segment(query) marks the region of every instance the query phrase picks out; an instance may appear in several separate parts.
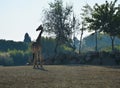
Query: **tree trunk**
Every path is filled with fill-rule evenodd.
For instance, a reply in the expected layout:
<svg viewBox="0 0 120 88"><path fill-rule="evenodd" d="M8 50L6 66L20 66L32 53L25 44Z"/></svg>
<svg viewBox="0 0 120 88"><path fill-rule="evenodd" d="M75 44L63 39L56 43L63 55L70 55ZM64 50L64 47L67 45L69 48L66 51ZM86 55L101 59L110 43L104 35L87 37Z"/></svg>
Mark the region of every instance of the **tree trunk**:
<svg viewBox="0 0 120 88"><path fill-rule="evenodd" d="M111 40L112 45L111 43L112 47L111 45L112 51L114 51L114 44L115 36L110 36Z"/></svg>
<svg viewBox="0 0 120 88"><path fill-rule="evenodd" d="M73 42L73 52L74 52L76 48L75 43L75 31L74 31ZM72 29L74 30L74 28Z"/></svg>
<svg viewBox="0 0 120 88"><path fill-rule="evenodd" d="M55 56L57 54L58 42L56 42L56 45L54 50Z"/></svg>
<svg viewBox="0 0 120 88"><path fill-rule="evenodd" d="M98 49L98 45L97 36L97 30L95 30L95 43L96 41L95 46L95 50L97 53Z"/></svg>
<svg viewBox="0 0 120 88"><path fill-rule="evenodd" d="M80 54L82 46L82 41L83 33L83 29L82 27L80 39L79 50L79 54Z"/></svg>
<svg viewBox="0 0 120 88"><path fill-rule="evenodd" d="M75 39L72 40L74 40L73 47L73 51L74 53L76 48L75 43ZM74 38L75 38L75 37L74 36Z"/></svg>
<svg viewBox="0 0 120 88"><path fill-rule="evenodd" d="M57 57L58 50L57 52L58 47L58 43L57 41L54 49L54 55L52 59L52 63L54 64L55 60Z"/></svg>

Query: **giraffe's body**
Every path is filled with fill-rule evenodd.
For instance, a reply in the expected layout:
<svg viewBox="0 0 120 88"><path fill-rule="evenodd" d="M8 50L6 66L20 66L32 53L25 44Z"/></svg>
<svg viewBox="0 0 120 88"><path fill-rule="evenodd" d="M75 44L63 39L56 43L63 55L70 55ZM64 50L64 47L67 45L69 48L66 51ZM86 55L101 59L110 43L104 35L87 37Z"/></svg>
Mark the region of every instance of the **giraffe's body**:
<svg viewBox="0 0 120 88"><path fill-rule="evenodd" d="M32 43L32 47L33 59L33 63L35 69L37 65L37 68L39 68L39 63L42 68L42 63L43 59L42 61L41 48L41 36L43 32L43 28L41 24L38 28L38 29L35 30L37 31L41 30L39 35L37 39L35 40L37 41Z"/></svg>

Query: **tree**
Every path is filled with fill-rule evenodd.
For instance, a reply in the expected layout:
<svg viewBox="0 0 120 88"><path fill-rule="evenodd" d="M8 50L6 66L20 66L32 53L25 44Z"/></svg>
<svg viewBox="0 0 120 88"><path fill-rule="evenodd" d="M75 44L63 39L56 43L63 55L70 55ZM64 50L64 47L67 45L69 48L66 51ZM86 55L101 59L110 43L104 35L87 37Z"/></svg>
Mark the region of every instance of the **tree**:
<svg viewBox="0 0 120 88"><path fill-rule="evenodd" d="M73 50L74 52L76 48L75 45L75 29L76 19L73 13L73 24L72 22L73 26L73 31L72 29L73 35Z"/></svg>
<svg viewBox="0 0 120 88"><path fill-rule="evenodd" d="M90 26L89 26L91 29L96 31L97 34L97 31L102 32L109 34L112 42L112 52L114 49L114 42L116 35L117 37L119 26L118 28L120 21L119 23L119 19L116 18L120 17L118 15L118 9L119 8L115 7L115 3L118 1L116 0L113 2L111 0L111 4L110 2L109 4L107 0L104 4L101 5L95 4L94 7L92 15L91 13L92 17L93 18L89 18L85 19L90 23Z"/></svg>
<svg viewBox="0 0 120 88"><path fill-rule="evenodd" d="M118 7L115 6L115 5L117 1L117 0L114 1L113 3L112 0L109 4L107 0L105 3L105 4L100 5L96 4L95 10L96 14L96 16L100 25L99 24L100 31L104 32L105 33L109 34L109 35L111 39L112 51L114 51L114 41L116 36L117 36L119 32L120 20L119 16L120 17L118 10L119 12Z"/></svg>
<svg viewBox="0 0 120 88"><path fill-rule="evenodd" d="M116 14L117 14L116 21L117 19L116 24L118 29L118 33L117 31L118 35L116 36L120 37L120 3L118 6L118 10Z"/></svg>
<svg viewBox="0 0 120 88"><path fill-rule="evenodd" d="M45 15L44 24L46 28L46 31L50 33L54 33L56 36L56 42L55 53L57 53L57 49L59 45L63 44L68 43L71 37L70 37L72 32L72 28L71 23L72 19L71 21L72 6L69 6L63 7L63 3L62 0L55 0L54 3L49 3L49 5L50 9L46 10L45 11Z"/></svg>
<svg viewBox="0 0 120 88"><path fill-rule="evenodd" d="M30 43L31 41L31 39L28 33L26 33L24 37L24 42L26 43Z"/></svg>
<svg viewBox="0 0 120 88"><path fill-rule="evenodd" d="M83 32L85 30L83 24L84 26L84 22L82 22L82 28L80 29L81 31L80 39L79 50L79 54L80 54L82 46L82 42Z"/></svg>
<svg viewBox="0 0 120 88"><path fill-rule="evenodd" d="M77 20L77 16L76 18L73 12L72 26L73 30L72 31L73 38L73 42L72 47L74 52L76 48L76 32L78 32L80 24L78 18Z"/></svg>
<svg viewBox="0 0 120 88"><path fill-rule="evenodd" d="M80 39L79 52L80 54L82 46L82 41L83 33L87 28L89 25L89 24L86 19L89 18L90 20L92 12L93 11L91 7L89 6L91 5L85 4L87 5L83 6L81 16L82 24L81 22L82 26L80 29L81 32Z"/></svg>
<svg viewBox="0 0 120 88"><path fill-rule="evenodd" d="M108 30L104 31L107 32L109 34L112 42L112 51L114 51L114 41L116 37L120 32L120 13L118 16L116 7L112 6L111 9L111 10L109 14L111 14L109 21L110 20L108 27ZM112 11L113 9L113 13Z"/></svg>

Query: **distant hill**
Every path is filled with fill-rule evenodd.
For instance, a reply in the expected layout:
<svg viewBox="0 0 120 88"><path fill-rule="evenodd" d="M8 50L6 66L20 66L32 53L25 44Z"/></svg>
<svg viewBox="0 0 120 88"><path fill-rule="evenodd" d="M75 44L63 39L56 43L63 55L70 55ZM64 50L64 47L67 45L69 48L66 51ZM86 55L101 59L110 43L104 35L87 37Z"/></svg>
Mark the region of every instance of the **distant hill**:
<svg viewBox="0 0 120 88"><path fill-rule="evenodd" d="M82 50L85 51L94 51L95 47L95 34L94 33L88 36L83 39ZM111 40L109 36L110 35L102 34L98 34L98 50L100 50L104 48L111 47ZM113 44L117 45L120 45L120 39L116 37L115 39L115 43Z"/></svg>

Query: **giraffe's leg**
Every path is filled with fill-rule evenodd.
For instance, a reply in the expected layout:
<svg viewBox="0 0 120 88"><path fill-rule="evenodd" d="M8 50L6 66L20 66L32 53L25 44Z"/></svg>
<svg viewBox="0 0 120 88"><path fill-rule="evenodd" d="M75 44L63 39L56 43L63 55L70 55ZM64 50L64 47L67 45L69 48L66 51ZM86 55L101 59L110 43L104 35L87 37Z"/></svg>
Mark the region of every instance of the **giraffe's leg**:
<svg viewBox="0 0 120 88"><path fill-rule="evenodd" d="M37 68L39 68L39 53L37 52L36 58L37 60L36 59Z"/></svg>
<svg viewBox="0 0 120 88"><path fill-rule="evenodd" d="M33 68L35 68L36 64L36 53L34 53L34 57Z"/></svg>
<svg viewBox="0 0 120 88"><path fill-rule="evenodd" d="M40 53L38 53L38 64L40 67Z"/></svg>
<svg viewBox="0 0 120 88"><path fill-rule="evenodd" d="M33 55L31 62L31 64L35 64L34 63L35 54L33 52L32 56Z"/></svg>
<svg viewBox="0 0 120 88"><path fill-rule="evenodd" d="M40 67L42 68L43 67L42 62L42 56L40 51Z"/></svg>

